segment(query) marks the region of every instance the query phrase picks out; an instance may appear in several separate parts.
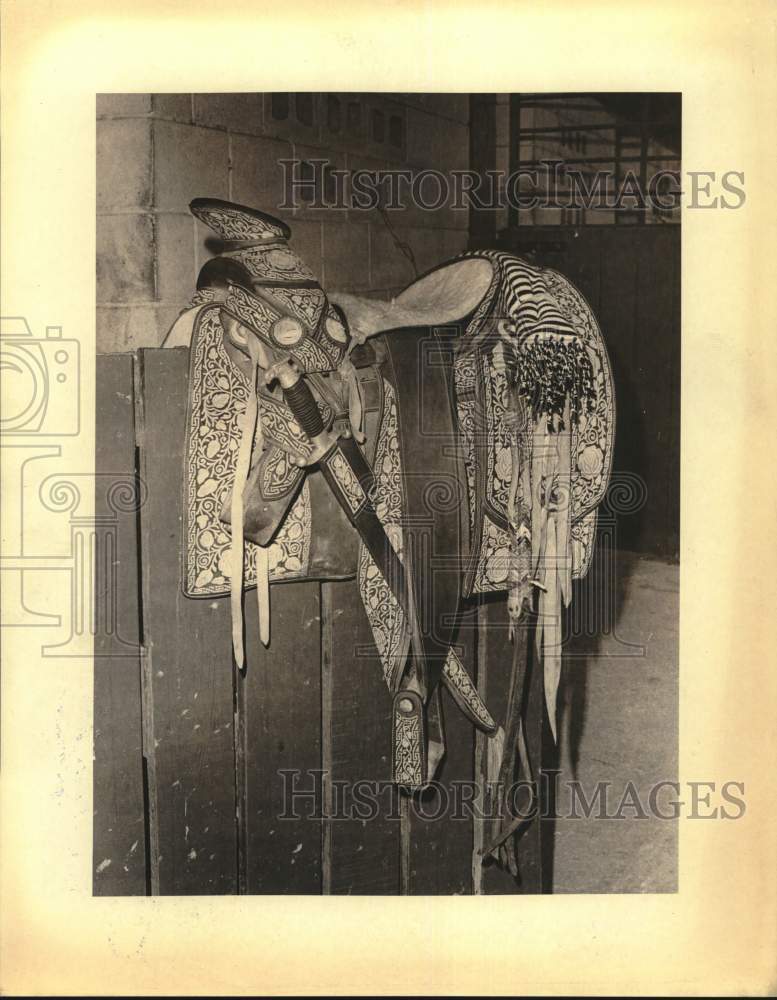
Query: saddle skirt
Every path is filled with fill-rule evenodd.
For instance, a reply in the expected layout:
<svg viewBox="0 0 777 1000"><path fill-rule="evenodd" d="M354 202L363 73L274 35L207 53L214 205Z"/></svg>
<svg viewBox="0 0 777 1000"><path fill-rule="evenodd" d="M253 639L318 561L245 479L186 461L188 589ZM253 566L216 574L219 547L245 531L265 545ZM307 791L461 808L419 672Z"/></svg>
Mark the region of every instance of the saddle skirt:
<svg viewBox="0 0 777 1000"><path fill-rule="evenodd" d="M531 451L535 454L556 444L570 449L568 479L558 472L548 490L561 494L559 512L567 514L571 543L568 555L569 578L579 579L587 573L592 557L598 507L606 493L611 469L614 431L614 393L611 368L600 330L588 303L566 278L551 269L537 268L507 253L478 250L459 259L487 260L493 267L492 281L464 335L454 366L458 416L468 475L470 520L473 536L473 557L465 576L465 594L505 590L511 543L508 508L512 489L521 481L514 448L515 429L509 415L511 370L531 401L533 424ZM530 496L524 496L527 507L537 507Z"/></svg>
<svg viewBox="0 0 777 1000"><path fill-rule="evenodd" d="M185 491L182 590L189 597L221 597L231 592L230 499L235 479L241 431L240 422L250 391L249 377L227 352L219 303L194 306L190 345L189 399L184 473ZM256 462L246 489L247 504L244 576L247 588L257 585L257 553L262 544L268 548L270 582L312 579L344 579L354 575L357 561L357 537L317 471L306 471L294 463L297 457L306 455L310 444L283 400L263 392L260 418L265 457ZM363 403L367 458L373 460L384 417L384 383L368 357L356 371ZM321 405L326 420L347 419L347 392L341 379L331 378L332 405Z"/></svg>

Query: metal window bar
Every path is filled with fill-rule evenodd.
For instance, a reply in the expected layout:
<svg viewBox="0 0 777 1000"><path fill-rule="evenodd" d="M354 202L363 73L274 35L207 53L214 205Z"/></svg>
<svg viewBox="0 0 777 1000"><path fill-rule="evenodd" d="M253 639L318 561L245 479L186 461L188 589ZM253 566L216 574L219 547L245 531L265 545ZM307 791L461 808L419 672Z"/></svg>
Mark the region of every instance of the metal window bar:
<svg viewBox="0 0 777 1000"><path fill-rule="evenodd" d="M651 94L640 95L639 110L630 116L620 114L603 104L591 102L591 94L565 93L523 93L510 95L509 169L512 174L521 168L539 167L552 160L577 169L591 164L605 170L611 168L616 185L620 185L629 169L638 174L641 190L646 191L650 164L662 164L668 169L679 169L680 155L669 149L661 153L650 153L651 131L673 127L677 122L660 114L651 116ZM523 124L522 113L533 109L539 109L556 113L560 119L556 125ZM630 224L646 222L647 209L636 209L616 215L617 222ZM573 119L565 120L568 114L580 115L583 111L610 115L612 120L607 122ZM658 221L671 221L672 211L653 207L650 215ZM587 155L588 138L609 147L604 149L597 155ZM511 205L508 210L508 224L511 228L519 225L519 209ZM521 144L528 142L534 156L521 158ZM582 176L588 178L595 176L594 171L580 170ZM537 155L543 144L549 151L545 156ZM582 222L583 211L574 210L577 220ZM571 213L563 210L561 218L567 218ZM571 155L565 155L566 150L557 148L559 144L567 149ZM549 141L558 136L556 145Z"/></svg>

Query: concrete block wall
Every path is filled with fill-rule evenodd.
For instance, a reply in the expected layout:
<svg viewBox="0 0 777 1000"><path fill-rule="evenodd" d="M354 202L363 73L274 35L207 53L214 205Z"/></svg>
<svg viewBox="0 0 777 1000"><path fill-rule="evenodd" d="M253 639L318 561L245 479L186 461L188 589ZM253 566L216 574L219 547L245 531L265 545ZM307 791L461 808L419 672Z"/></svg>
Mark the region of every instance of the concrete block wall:
<svg viewBox="0 0 777 1000"><path fill-rule="evenodd" d="M187 205L193 197L218 197L251 205L285 219L292 228L292 246L317 274L326 289L390 296L415 277L413 265L397 243L411 247L419 273L467 248L468 212L445 206L433 212L410 206L388 213L391 231L380 212L305 205L282 210L285 194L281 159L327 159L335 169L436 169L444 172L469 166L469 104L468 95L344 94L133 94L97 95L97 351L108 352L158 345L194 290L197 272L210 253L204 243L210 232L190 216Z"/></svg>

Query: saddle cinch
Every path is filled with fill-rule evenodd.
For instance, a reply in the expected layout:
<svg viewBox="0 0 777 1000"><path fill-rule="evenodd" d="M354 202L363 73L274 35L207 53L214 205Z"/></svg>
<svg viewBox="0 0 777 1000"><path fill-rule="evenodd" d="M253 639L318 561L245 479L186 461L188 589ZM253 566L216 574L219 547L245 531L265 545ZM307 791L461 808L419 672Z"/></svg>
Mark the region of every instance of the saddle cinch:
<svg viewBox="0 0 777 1000"><path fill-rule="evenodd" d="M182 587L189 598L231 596L235 663L243 668L243 592L256 588L262 643L270 642L270 582L356 577L393 705L392 746L393 780L410 791L431 782L445 751L440 688L444 684L469 720L488 736L489 780L503 784L519 772L532 777L520 718L526 654L516 648L508 721L498 728L454 649L457 610L463 597L494 591L506 591L512 636L533 615L536 650L544 662L545 699L553 733L561 660L561 612L571 599L571 580L585 575L591 560L599 504L608 488L614 429L614 396L610 364L597 323L583 297L563 276L503 252L473 251L435 267L388 303L342 295L330 302L311 272L287 245L291 234L286 224L251 208L212 199L196 199L189 209L219 237L224 251L202 267L192 305L176 320L163 346L190 346L190 377L185 458ZM515 870L515 857L509 843L517 824L502 820L485 852Z"/></svg>

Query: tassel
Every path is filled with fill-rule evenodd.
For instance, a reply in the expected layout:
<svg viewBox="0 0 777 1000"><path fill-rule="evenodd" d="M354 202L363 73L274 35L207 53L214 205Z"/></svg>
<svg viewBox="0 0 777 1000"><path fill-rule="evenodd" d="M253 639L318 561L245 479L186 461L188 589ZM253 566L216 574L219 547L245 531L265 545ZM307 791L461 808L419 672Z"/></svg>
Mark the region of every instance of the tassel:
<svg viewBox="0 0 777 1000"><path fill-rule="evenodd" d="M557 555L562 602L564 607L569 606L572 596L572 556L571 533L571 468L572 432L570 428L570 402L567 398L564 413L564 424L567 429L559 434L558 446L559 450L558 497L556 518L557 522Z"/></svg>
<svg viewBox="0 0 777 1000"><path fill-rule="evenodd" d="M536 420L542 417L549 421L555 416L561 417L568 397L571 405L571 419L576 422L581 414L588 412L593 408L595 396L593 367L585 345L575 336L560 337L548 334L531 334L523 339L519 348L518 376L520 389L532 400L532 416Z"/></svg>
<svg viewBox="0 0 777 1000"><path fill-rule="evenodd" d="M256 592L260 641L266 648L270 645L270 624L271 620L270 607L269 572L269 546L257 545L256 556ZM256 431L254 441L254 447L259 453L264 449L264 437L259 400L257 395L257 410Z"/></svg>
<svg viewBox="0 0 777 1000"><path fill-rule="evenodd" d="M494 734L488 739L487 748L486 773L486 780L488 785L495 787L498 782L505 750L505 736L504 729L500 726Z"/></svg>
<svg viewBox="0 0 777 1000"><path fill-rule="evenodd" d="M529 411L526 399L513 387L510 392L509 403L504 419L504 426L510 440L511 462L511 479L506 509L510 539L510 561L508 571L508 595L509 639L514 643L516 636L515 629L531 605L531 513L528 501L530 493L531 440L529 430Z"/></svg>
<svg viewBox="0 0 777 1000"><path fill-rule="evenodd" d="M251 376L245 411L241 420L242 428L231 500L231 523L232 541L230 553L230 601L232 624L232 644L236 666L240 669L245 667L243 601L245 547L244 530L244 492L250 471L252 451L262 452L264 442L259 403L256 385L260 359L259 344L254 338L249 338L248 347L252 365ZM270 643L269 565L269 547L258 546L256 560L257 582L257 594L260 638L265 647Z"/></svg>
<svg viewBox="0 0 777 1000"><path fill-rule="evenodd" d="M540 602L541 614L546 617L544 622L543 637L544 681L546 706L554 742L557 742L557 710L556 706L561 667L560 591L561 587L556 562L556 530L555 515L549 519L548 541L546 555L548 570L546 577L548 592L542 595Z"/></svg>
<svg viewBox="0 0 777 1000"><path fill-rule="evenodd" d="M241 419L242 428L231 500L231 527L232 539L230 555L230 601L232 624L232 642L235 662L238 669L243 669L245 662L243 635L244 620L242 607L245 545L244 540L244 492L250 470L250 463L258 414L256 383L258 367L258 356L251 350L252 370L245 411ZM249 338L249 350L254 339Z"/></svg>
<svg viewBox="0 0 777 1000"><path fill-rule="evenodd" d="M354 438L360 445L367 440L362 428L364 407L359 380L357 376L355 367L351 361L346 358L341 363L338 369L339 374L348 387L348 406L350 427Z"/></svg>

